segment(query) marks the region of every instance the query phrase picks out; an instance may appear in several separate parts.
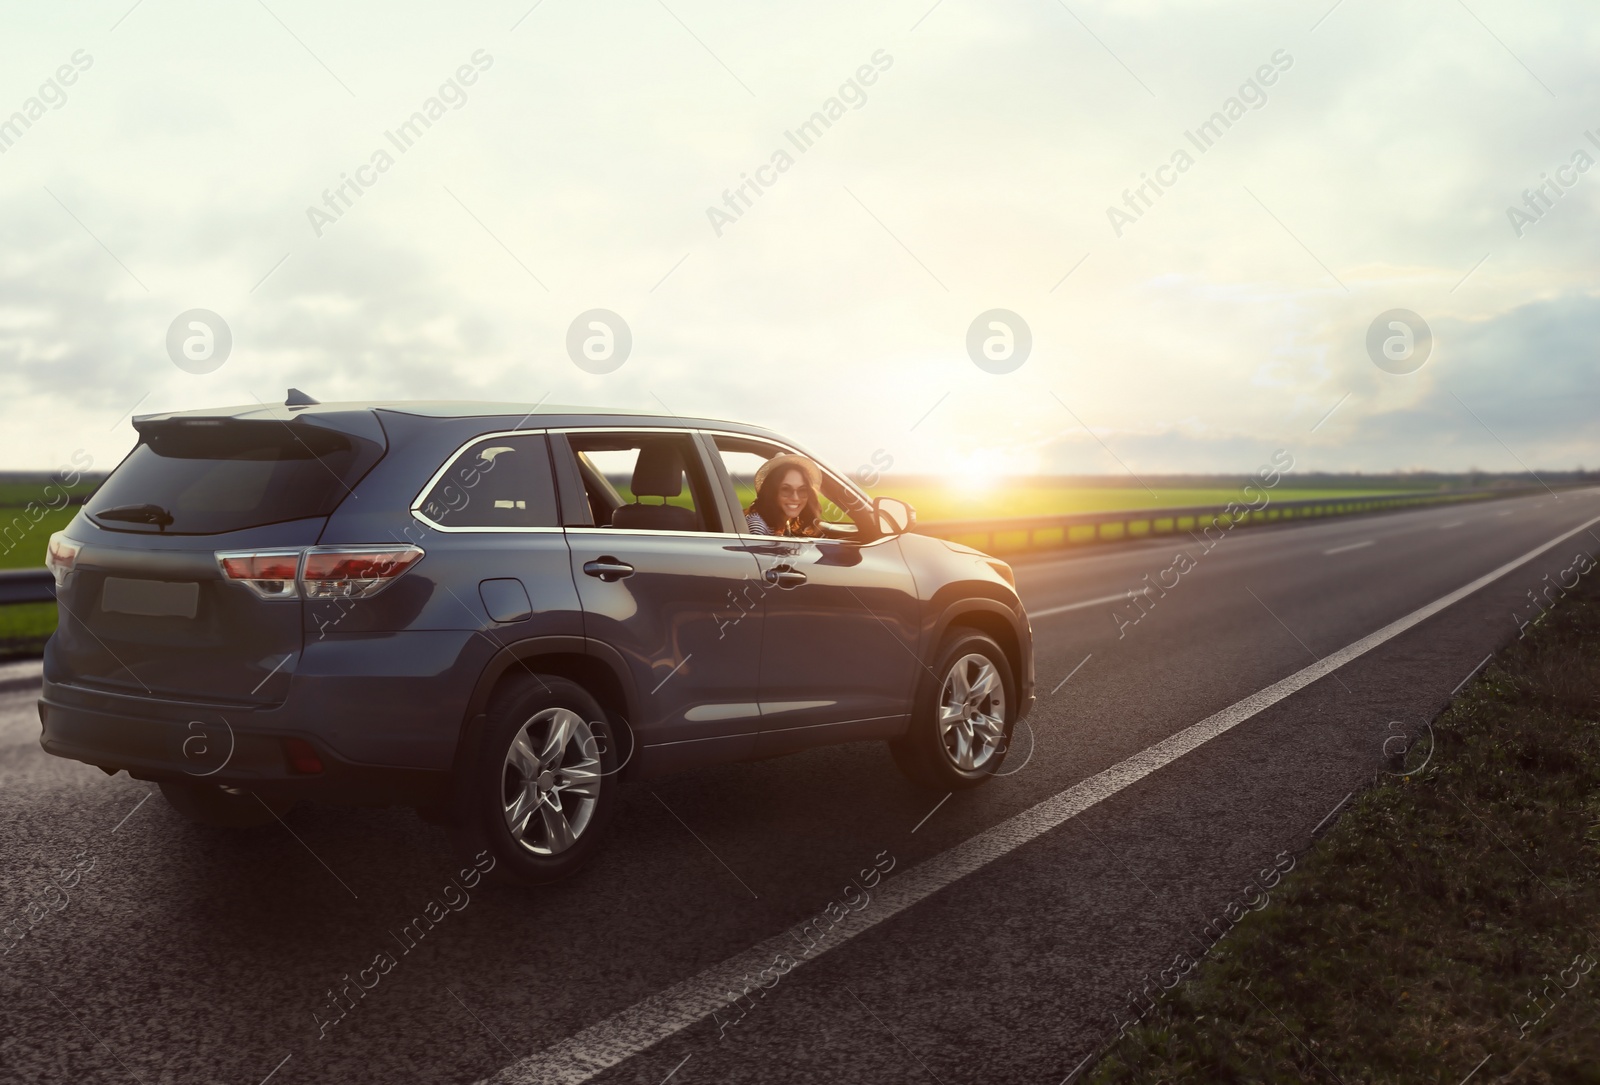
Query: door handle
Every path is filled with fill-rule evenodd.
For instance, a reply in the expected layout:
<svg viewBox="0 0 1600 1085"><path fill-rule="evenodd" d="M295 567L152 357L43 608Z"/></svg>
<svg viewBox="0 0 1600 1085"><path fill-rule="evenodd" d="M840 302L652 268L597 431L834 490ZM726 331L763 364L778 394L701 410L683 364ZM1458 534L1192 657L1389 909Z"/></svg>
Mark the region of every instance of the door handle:
<svg viewBox="0 0 1600 1085"><path fill-rule="evenodd" d="M805 574L785 564L777 564L765 572L764 577L768 582L776 585L780 588L786 589L795 587L806 582L808 578Z"/></svg>
<svg viewBox="0 0 1600 1085"><path fill-rule="evenodd" d="M584 573L607 582L613 582L631 575L635 571L634 566L610 556L603 556L597 559L586 562L583 566Z"/></svg>

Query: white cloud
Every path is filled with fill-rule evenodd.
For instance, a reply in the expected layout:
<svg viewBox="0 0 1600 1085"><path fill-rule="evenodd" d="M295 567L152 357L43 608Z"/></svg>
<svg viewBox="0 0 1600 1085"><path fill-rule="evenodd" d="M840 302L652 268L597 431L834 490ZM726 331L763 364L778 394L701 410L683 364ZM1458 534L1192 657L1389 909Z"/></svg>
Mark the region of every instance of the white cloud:
<svg viewBox="0 0 1600 1085"><path fill-rule="evenodd" d="M0 464L51 468L80 446L111 463L133 439L123 412L276 398L291 384L327 400L346 396L538 399L672 410L770 423L849 469L883 447L903 471L938 470L979 452L1015 469L1121 470L1056 397L1135 471L1251 471L1264 448L1290 446L1307 469L1568 467L1594 460L1594 246L1600 170L1586 177L1519 239L1504 212L1600 125L1595 22L1575 1L1530 11L1503 2L1472 5L1504 45L1461 9L1413 11L1348 0L1314 30L1325 7L1264 10L1240 3L1073 4L1094 37L1058 3L816 4L780 10L708 0L660 4L542 5L487 5L443 15L431 5L272 3L293 36L258 5L219 7L193 0L119 9L28 12L0 34L0 111L15 107L78 48L95 60L67 96L0 157L0 369L7 377ZM1105 213L1281 48L1294 66L1119 239ZM493 66L319 238L305 215L480 48ZM718 238L705 213L880 49L893 65ZM1435 358L1409 378L1381 373L1364 354L1367 323L1396 306L1422 312L1437 334ZM174 315L197 306L221 312L234 331L234 355L218 373L193 377L168 362L162 340ZM613 375L589 376L564 356L567 323L594 306L621 312L634 330L634 356ZM1020 312L1033 328L1034 355L1013 375L984 374L964 354L967 324L996 306Z"/></svg>

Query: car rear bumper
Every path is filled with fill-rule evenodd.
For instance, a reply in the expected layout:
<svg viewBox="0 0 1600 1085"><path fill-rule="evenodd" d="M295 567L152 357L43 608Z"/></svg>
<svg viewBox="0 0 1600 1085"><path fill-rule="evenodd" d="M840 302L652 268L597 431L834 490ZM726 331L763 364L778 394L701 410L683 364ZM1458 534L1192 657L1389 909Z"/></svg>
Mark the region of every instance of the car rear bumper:
<svg viewBox="0 0 1600 1085"><path fill-rule="evenodd" d="M450 773L457 752L468 699L494 645L469 629L333 634L312 640L285 671L293 671L282 700L273 704L206 703L185 694L119 689L78 677L53 641L46 647L40 703L41 745L50 753L151 780L203 781L290 791L316 801L362 804L425 801ZM305 741L323 766L321 773L295 772L288 740Z"/></svg>
<svg viewBox="0 0 1600 1085"><path fill-rule="evenodd" d="M346 759L313 732L291 726L280 712L254 712L91 692L45 680L38 704L41 723L41 747L48 753L94 765L110 773L125 769L134 778L152 781L210 783L250 789L268 797L292 798L333 804L382 805L397 803L424 806L441 801L447 791L449 772L408 767L367 764ZM306 771L307 765L296 766L295 756L308 748L320 765L320 771ZM292 751L289 739L306 744Z"/></svg>

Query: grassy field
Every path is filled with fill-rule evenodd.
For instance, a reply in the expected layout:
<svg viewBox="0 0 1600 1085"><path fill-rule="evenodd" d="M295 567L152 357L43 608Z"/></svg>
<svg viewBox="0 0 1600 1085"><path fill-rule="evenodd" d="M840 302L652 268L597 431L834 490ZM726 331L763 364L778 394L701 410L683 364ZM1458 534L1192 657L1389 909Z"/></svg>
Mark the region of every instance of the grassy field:
<svg viewBox="0 0 1600 1085"><path fill-rule="evenodd" d="M1139 1020L1120 1039L1108 1022L1109 1049L1082 1080L1093 1084L1296 1081L1479 1083L1600 1083L1600 893L1600 577L1586 580L1458 696L1424 736L1356 800L1256 911L1247 911L1191 973L1166 991L1147 984L1146 1005L1122 1007L1123 1021Z"/></svg>
<svg viewBox="0 0 1600 1085"><path fill-rule="evenodd" d="M1148 479L1153 493L1137 486L1127 487L1033 479L999 481L984 489L964 489L925 478L890 478L868 491L875 496L892 496L911 502L922 522L958 519L987 519L1144 508L1221 504L1240 499L1245 480L1187 478L1175 485L1156 476ZM47 511L36 524L27 510L28 502L43 502L45 482L0 479L0 569L42 567L48 536L66 526L77 511L75 507ZM1270 491L1273 501L1437 490L1439 484L1378 476L1362 479L1340 478L1338 484L1294 487L1286 483ZM53 605L0 608L0 653L10 648L33 651L54 628ZM754 495L747 486L740 486L740 499L747 505ZM69 489L74 494L87 493L95 483L87 482ZM689 503L687 495L675 503ZM618 490L629 497L624 485Z"/></svg>
<svg viewBox="0 0 1600 1085"><path fill-rule="evenodd" d="M884 481L881 485L866 488L870 496L892 496L911 503L922 521L1041 516L1084 512L1226 504L1242 500L1241 484L1230 487L1152 487L1153 492L1136 487L1054 486L1031 480L998 483L984 490L967 490L923 480ZM1350 496L1415 492L1413 488L1375 485L1354 489L1327 487L1291 487L1282 485L1267 492L1274 502ZM735 486L742 507L748 507L755 498L754 488L745 480L736 480ZM632 493L622 480L610 480L624 500L633 501ZM686 494L667 503L690 506L691 500ZM1260 491L1252 490L1252 497L1258 501Z"/></svg>
<svg viewBox="0 0 1600 1085"><path fill-rule="evenodd" d="M1140 488L1056 487L1033 484L997 486L987 490L968 491L919 482L896 485L891 479L868 491L873 496L892 496L909 502L916 510L919 521L929 521L1041 516L1133 509L1212 505L1244 500L1239 486L1228 488L1166 488L1153 484L1153 493ZM1298 488L1282 485L1269 491L1272 501L1306 500L1363 494L1370 495L1410 492L1407 488L1372 486L1357 490L1325 488ZM1259 491L1252 490L1252 496L1259 502Z"/></svg>
<svg viewBox="0 0 1600 1085"><path fill-rule="evenodd" d="M24 507L0 507L0 569L25 568L40 568L44 563L46 545L51 534L64 528L78 511L76 507L57 510L45 510L38 523L31 523L32 517Z"/></svg>
<svg viewBox="0 0 1600 1085"><path fill-rule="evenodd" d="M39 656L45 642L55 630L57 619L57 609L55 603L39 603L6 606L0 609L0 659Z"/></svg>
<svg viewBox="0 0 1600 1085"><path fill-rule="evenodd" d="M76 512L76 508L47 511L38 524L31 524L25 507L0 508L0 569L42 568L47 540L52 533L66 526ZM57 612L55 603L0 606L0 659L21 655L37 655L55 628Z"/></svg>
<svg viewBox="0 0 1600 1085"><path fill-rule="evenodd" d="M37 500L40 491L36 486L31 492L12 483L3 487L11 500L21 499L21 504L0 507L0 569L39 568L43 567L46 545L51 534L67 525L78 511L76 506L57 510L46 509L36 524L33 519L40 509L29 510L26 501ZM57 615L55 603L0 606L0 658L19 655L36 655L55 628Z"/></svg>

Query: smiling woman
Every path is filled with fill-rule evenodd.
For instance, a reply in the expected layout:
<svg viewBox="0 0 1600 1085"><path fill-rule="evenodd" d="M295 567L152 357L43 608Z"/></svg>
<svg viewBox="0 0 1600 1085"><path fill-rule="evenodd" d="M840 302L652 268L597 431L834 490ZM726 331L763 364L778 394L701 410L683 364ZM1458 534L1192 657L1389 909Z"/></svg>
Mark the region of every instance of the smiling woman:
<svg viewBox="0 0 1600 1085"><path fill-rule="evenodd" d="M747 526L753 535L822 536L820 501L822 485L821 473L814 462L801 455L783 454L770 459L757 470L754 481L757 496L746 511Z"/></svg>

